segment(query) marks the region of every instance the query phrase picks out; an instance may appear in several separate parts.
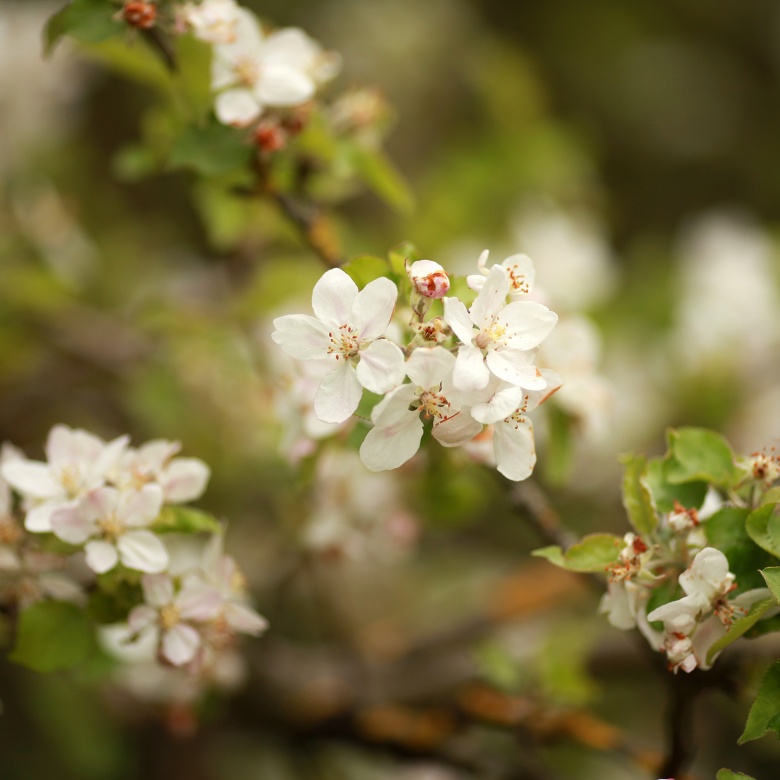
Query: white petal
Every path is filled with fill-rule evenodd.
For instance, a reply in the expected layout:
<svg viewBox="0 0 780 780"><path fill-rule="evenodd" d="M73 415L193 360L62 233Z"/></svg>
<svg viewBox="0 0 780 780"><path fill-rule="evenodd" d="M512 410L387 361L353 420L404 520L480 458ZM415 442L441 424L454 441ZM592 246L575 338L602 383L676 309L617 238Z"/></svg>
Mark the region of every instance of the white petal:
<svg viewBox="0 0 780 780"><path fill-rule="evenodd" d="M363 387L374 393L383 394L388 392L403 382L405 374L403 353L397 345L385 339L379 339L372 342L369 348L360 352L360 360L356 368L357 379Z"/></svg>
<svg viewBox="0 0 780 780"><path fill-rule="evenodd" d="M87 565L95 572L99 574L104 573L114 568L118 561L118 554L115 546L105 541L99 540L94 540L86 544L85 549Z"/></svg>
<svg viewBox="0 0 780 780"><path fill-rule="evenodd" d="M347 419L355 412L362 396L363 388L357 377L356 371L352 364L347 362L340 362L335 368L324 376L320 383L314 399L314 410L318 418L324 422L341 423Z"/></svg>
<svg viewBox="0 0 780 780"><path fill-rule="evenodd" d="M331 269L324 274L315 285L312 295L312 307L316 317L323 322L337 327L344 324L351 324L351 315L354 302L358 294L358 287L348 274L340 269ZM328 332L328 326L324 330Z"/></svg>
<svg viewBox="0 0 780 780"><path fill-rule="evenodd" d="M330 344L329 325L308 315L294 314L276 318L273 322L275 329L271 337L286 353L299 360L306 360L321 359L327 357L327 349Z"/></svg>
<svg viewBox="0 0 780 780"><path fill-rule="evenodd" d="M459 347L453 371L452 384L458 389L466 392L484 388L488 383L490 376L490 372L484 363L482 352L474 346L464 344Z"/></svg>
<svg viewBox="0 0 780 780"><path fill-rule="evenodd" d="M481 252L477 262L477 266L483 277L485 277L488 275L487 263L489 256L489 250L486 249ZM484 278L483 279L484 284Z"/></svg>
<svg viewBox="0 0 780 780"><path fill-rule="evenodd" d="M522 405L524 398L524 393L521 387L504 385L488 402L474 405L471 409L471 413L475 420L485 424L490 424L502 421L511 415Z"/></svg>
<svg viewBox="0 0 780 780"><path fill-rule="evenodd" d="M466 411L462 410L454 414L441 422L435 424L432 433L433 437L441 444L446 447L454 447L464 444L480 433L483 428L482 424L476 420Z"/></svg>
<svg viewBox="0 0 780 780"><path fill-rule="evenodd" d="M254 610L247 606L242 604L233 602L225 604L224 609L224 614L229 626L235 631L246 634L257 636L267 629L268 625L268 621Z"/></svg>
<svg viewBox="0 0 780 780"><path fill-rule="evenodd" d="M89 482L102 482L107 472L114 468L124 454L130 439L128 435L123 435L116 438L101 448L97 457L88 464Z"/></svg>
<svg viewBox="0 0 780 780"><path fill-rule="evenodd" d="M155 607L162 607L172 602L174 594L173 580L167 575L163 574L150 573L144 575L141 580L142 587L146 603Z"/></svg>
<svg viewBox="0 0 780 780"><path fill-rule="evenodd" d="M94 535L97 529L95 524L87 518L80 505L56 509L51 515L50 520L51 529L57 537L70 544L79 545L85 542L90 536Z"/></svg>
<svg viewBox="0 0 780 780"><path fill-rule="evenodd" d="M160 480L165 494L165 498L168 502L177 503L191 501L200 497L204 492L210 476L210 469L202 460L195 458L174 458L161 476Z"/></svg>
<svg viewBox="0 0 780 780"><path fill-rule="evenodd" d="M164 500L163 489L157 484L146 484L139 490L134 490L124 493L119 500L116 512L117 518L126 525L131 527L146 526L155 520L160 512Z"/></svg>
<svg viewBox="0 0 780 780"><path fill-rule="evenodd" d="M474 334L473 324L464 303L457 298L443 297L444 315L444 320L463 344L471 344L473 340Z"/></svg>
<svg viewBox="0 0 780 780"><path fill-rule="evenodd" d="M488 274L483 287L469 310L471 321L480 328L491 323L493 317L501 311L505 306L506 297L510 286L504 270L501 266L494 265Z"/></svg>
<svg viewBox="0 0 780 780"><path fill-rule="evenodd" d="M14 489L27 496L40 499L65 498L65 492L61 484L55 479L49 466L45 463L27 460L13 460L3 464L0 470L0 474Z"/></svg>
<svg viewBox="0 0 780 780"><path fill-rule="evenodd" d="M214 587L203 585L191 585L182 590L176 597L175 602L180 614L183 619L197 621L207 621L216 617L223 605L223 599L219 592Z"/></svg>
<svg viewBox="0 0 780 780"><path fill-rule="evenodd" d="M528 350L537 346L550 334L558 319L557 314L541 304L534 301L517 301L507 305L500 313L500 320L507 324L509 345L512 350Z"/></svg>
<svg viewBox="0 0 780 780"><path fill-rule="evenodd" d="M175 666L181 666L194 659L201 645L201 637L197 630L190 626L183 624L179 624L162 633L162 655Z"/></svg>
<svg viewBox="0 0 780 780"><path fill-rule="evenodd" d="M530 293L533 288L535 277L535 267L531 258L524 254L515 254L505 259L501 265L508 277L511 275L510 282L510 296L514 293L520 292L524 294Z"/></svg>
<svg viewBox="0 0 780 780"><path fill-rule="evenodd" d="M510 350L503 350L499 351L489 350L486 359L487 367L499 378L510 383L529 390L540 390L546 386L546 381L538 368L526 360L527 353Z"/></svg>
<svg viewBox="0 0 780 780"><path fill-rule="evenodd" d="M466 278L466 282L469 288L477 292L481 291L484 286L485 280L485 276L480 274L474 275L468 275Z"/></svg>
<svg viewBox="0 0 780 780"><path fill-rule="evenodd" d="M289 27L277 31L268 36L264 43L262 51L262 60L264 64L282 64L303 69L307 69L313 65L316 59L321 53L321 46L301 29L294 27Z"/></svg>
<svg viewBox="0 0 780 780"><path fill-rule="evenodd" d="M531 475L536 461L536 457L532 424L528 418L524 418L522 422L513 421L509 423L503 422L496 424L494 432L494 448L498 471L510 480L519 481L526 479Z"/></svg>
<svg viewBox="0 0 780 780"><path fill-rule="evenodd" d="M150 606L144 604L133 608L128 615L128 624L132 632L136 633L156 624L158 616L158 611Z"/></svg>
<svg viewBox="0 0 780 780"><path fill-rule="evenodd" d="M379 471L397 468L414 456L418 449L423 432L423 425L418 412L407 410L406 415L392 425L376 425L368 434L360 447L360 457L364 465L371 471Z"/></svg>
<svg viewBox="0 0 780 780"><path fill-rule="evenodd" d="M34 507L28 511L24 523L26 530L36 533L48 532L52 530L51 525L51 516L58 509L76 506L78 502L53 501L44 503Z"/></svg>
<svg viewBox="0 0 780 780"><path fill-rule="evenodd" d="M350 322L356 326L360 340L372 340L384 335L393 313L397 298L397 286L387 278L383 277L372 281L359 292L353 303Z"/></svg>
<svg viewBox="0 0 780 780"><path fill-rule="evenodd" d="M119 491L115 488L108 486L94 490L87 494L81 502L81 510L87 519L93 521L107 518L115 513L119 502Z"/></svg>
<svg viewBox="0 0 780 780"><path fill-rule="evenodd" d="M259 117L262 112L262 107L253 93L249 90L241 88L227 90L217 95L214 108L216 116L220 123L237 127L246 127Z"/></svg>
<svg viewBox="0 0 780 780"><path fill-rule="evenodd" d="M455 357L447 350L442 347L437 346L432 348L421 348L415 349L406 364L406 372L416 386L428 389L443 382L451 376L455 363Z"/></svg>
<svg viewBox="0 0 780 780"><path fill-rule="evenodd" d="M563 386L563 378L553 370L542 368L541 373L546 383L546 387L541 390L532 390L527 393L526 411L531 411L540 405Z"/></svg>
<svg viewBox="0 0 780 780"><path fill-rule="evenodd" d="M149 530L139 530L125 533L117 540L117 547L121 561L127 568L150 573L159 573L165 571L169 563L169 555L161 539Z"/></svg>
<svg viewBox="0 0 780 780"><path fill-rule="evenodd" d="M254 89L254 94L261 105L277 107L297 106L309 100L314 94L316 90L316 85L312 78L299 67L293 67L282 64L274 64L263 67Z"/></svg>

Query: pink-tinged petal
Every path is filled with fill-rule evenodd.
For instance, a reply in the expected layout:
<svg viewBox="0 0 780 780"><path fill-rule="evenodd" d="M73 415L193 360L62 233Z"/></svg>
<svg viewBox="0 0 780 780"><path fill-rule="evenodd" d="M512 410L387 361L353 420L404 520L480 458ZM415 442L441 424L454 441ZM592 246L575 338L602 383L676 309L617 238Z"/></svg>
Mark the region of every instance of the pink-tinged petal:
<svg viewBox="0 0 780 780"><path fill-rule="evenodd" d="M314 412L322 422L337 423L345 422L355 411L362 397L363 388L358 379L355 368L349 362L340 362L335 368L324 376L320 383L314 399Z"/></svg>
<svg viewBox="0 0 780 780"><path fill-rule="evenodd" d="M48 435L46 444L44 448L48 462L53 465L59 466L78 462L87 459L98 452L103 444L100 440L83 430L76 430L62 424L58 424L51 429Z"/></svg>
<svg viewBox="0 0 780 780"><path fill-rule="evenodd" d="M53 501L44 503L34 507L28 511L24 523L26 530L36 533L51 532L51 517L54 512L63 508L75 507L78 501Z"/></svg>
<svg viewBox="0 0 780 780"><path fill-rule="evenodd" d="M116 547L108 542L100 540L95 540L87 543L85 547L86 561L90 569L99 574L105 573L115 567L119 559Z"/></svg>
<svg viewBox="0 0 780 780"><path fill-rule="evenodd" d="M521 421L503 422L496 424L494 431L494 450L498 471L510 480L519 481L526 479L531 475L536 461L536 456L532 424L529 419L525 418Z"/></svg>
<svg viewBox="0 0 780 780"><path fill-rule="evenodd" d="M510 383L529 390L540 390L546 386L546 381L537 367L526 361L524 353L507 350L498 351L490 350L486 357L486 363L491 372L501 379Z"/></svg>
<svg viewBox="0 0 780 780"><path fill-rule="evenodd" d="M202 460L194 458L175 458L169 465L160 478L166 501L173 503L180 503L194 500L200 497L205 490L210 476L210 469Z"/></svg>
<svg viewBox="0 0 780 780"><path fill-rule="evenodd" d="M374 393L383 394L388 392L403 382L405 376L404 357L403 353L397 345L385 339L380 339L373 342L367 349L360 352L360 360L356 368L357 379L363 387Z"/></svg>
<svg viewBox="0 0 780 780"><path fill-rule="evenodd" d="M217 95L214 107L215 113L220 123L235 127L246 127L262 115L262 108L252 91L242 88L228 90Z"/></svg>
<svg viewBox="0 0 780 780"><path fill-rule="evenodd" d="M564 382L561 376L551 369L541 369L541 373L546 383L546 387L541 390L532 390L527 393L526 411L531 411L546 401L552 395L563 386Z"/></svg>
<svg viewBox="0 0 780 780"><path fill-rule="evenodd" d="M141 580L142 587L146 603L154 607L161 607L173 602L174 592L173 581L168 575L164 574L150 573L143 576Z"/></svg>
<svg viewBox="0 0 780 780"><path fill-rule="evenodd" d="M397 468L414 456L419 447L423 432L423 425L418 412L407 411L405 417L401 420L391 425L376 425L368 434L360 447L360 458L364 465L371 471L380 471Z"/></svg>
<svg viewBox="0 0 780 780"><path fill-rule="evenodd" d="M495 393L487 403L475 404L471 409L471 414L479 423L490 424L500 422L515 412L523 403L525 396L523 389L517 386L504 386Z"/></svg>
<svg viewBox="0 0 780 780"><path fill-rule="evenodd" d="M87 517L81 506L74 506L56 509L51 515L50 520L51 529L58 538L70 544L79 545L95 534L97 530L96 524Z"/></svg>
<svg viewBox="0 0 780 780"><path fill-rule="evenodd" d="M137 460L152 470L156 472L162 469L167 462L181 450L181 446L180 442L175 442L159 439L147 442L136 450L133 454Z"/></svg>
<svg viewBox="0 0 780 780"><path fill-rule="evenodd" d="M397 298L397 286L387 278L382 277L374 280L367 284L358 294L353 303L350 322L356 327L360 340L373 340L383 335L387 329L394 310Z"/></svg>
<svg viewBox="0 0 780 780"><path fill-rule="evenodd" d="M137 490L129 491L123 494L119 500L116 512L117 518L129 527L140 527L149 525L157 518L161 510L164 498L163 488L157 484L148 484Z"/></svg>
<svg viewBox="0 0 780 780"><path fill-rule="evenodd" d="M158 619L158 611L152 607L145 604L133 608L128 615L128 624L132 632L136 633L141 631L156 624Z"/></svg>
<svg viewBox="0 0 780 780"><path fill-rule="evenodd" d="M39 499L65 498L65 492L61 484L55 480L51 469L47 464L28 460L13 460L3 464L0 468L0 474L14 489L26 496Z"/></svg>
<svg viewBox="0 0 780 780"><path fill-rule="evenodd" d="M259 635L268 628L268 621L254 610L243 604L232 602L224 605L224 615L230 628L235 631L241 633L255 636Z"/></svg>
<svg viewBox="0 0 780 780"><path fill-rule="evenodd" d="M102 481L106 474L116 466L126 451L130 438L128 435L123 435L116 438L101 448L99 454L90 465L89 472L89 477L90 481Z"/></svg>
<svg viewBox="0 0 780 780"><path fill-rule="evenodd" d="M81 510L85 517L92 521L108 518L115 514L119 504L119 499L120 495L118 489L111 487L104 487L92 491L85 496L81 503Z"/></svg>
<svg viewBox="0 0 780 780"><path fill-rule="evenodd" d="M169 554L161 539L150 531L144 530L126 532L117 540L117 548L122 564L128 568L149 573L159 573L165 571L169 563Z"/></svg>
<svg viewBox="0 0 780 780"><path fill-rule="evenodd" d="M312 78L299 67L292 67L281 64L273 64L264 67L254 88L254 94L261 105L279 107L296 106L309 100L314 94L316 90L316 85Z"/></svg>
<svg viewBox="0 0 780 780"><path fill-rule="evenodd" d="M446 447L453 447L462 445L469 441L475 436L482 432L483 425L472 417L466 410L462 410L442 421L434 424L432 435L440 444Z"/></svg>
<svg viewBox="0 0 780 780"><path fill-rule="evenodd" d="M330 324L325 328L326 334L332 324L338 327L343 324L352 324L351 319L352 308L358 294L358 287L348 274L340 269L331 269L324 274L315 285L312 295L312 306L315 316L323 322Z"/></svg>
<svg viewBox="0 0 780 780"><path fill-rule="evenodd" d="M501 266L494 265L489 272L482 289L473 303L470 310L471 321L480 328L490 324L494 316L500 312L505 306L506 296L508 295L510 286L504 270Z"/></svg>
<svg viewBox="0 0 780 780"><path fill-rule="evenodd" d="M181 666L192 661L195 657L201 645L201 637L197 630L190 626L183 624L178 624L163 633L161 647L163 656L171 663L176 666Z"/></svg>
<svg viewBox="0 0 780 780"><path fill-rule="evenodd" d="M507 305L500 314L500 319L507 325L507 337L509 341L509 347L514 350L528 350L538 346L552 331L558 319L558 315L542 304L532 301L517 301Z"/></svg>
<svg viewBox="0 0 780 780"><path fill-rule="evenodd" d="M455 364L455 358L448 350L438 346L431 348L421 348L415 349L406 364L406 372L414 384L426 390L441 383L450 377Z"/></svg>
<svg viewBox="0 0 780 780"><path fill-rule="evenodd" d="M471 344L475 333L472 322L467 309L463 302L456 298L443 297L444 315L444 319L446 323L453 331L461 343L466 344Z"/></svg>
<svg viewBox="0 0 780 780"><path fill-rule="evenodd" d="M464 344L459 347L453 371L452 381L456 389L468 392L481 389L487 386L490 376L490 372L484 363L482 352L474 346Z"/></svg>
<svg viewBox="0 0 780 780"><path fill-rule="evenodd" d="M224 603L223 597L216 588L205 585L190 585L182 590L175 598L175 604L182 619L201 622L210 620L216 617L221 610Z"/></svg>
<svg viewBox="0 0 780 780"><path fill-rule="evenodd" d="M405 384L388 393L372 410L371 417L375 425L390 426L399 424L404 426L408 418L410 404L415 400L416 396L412 385Z"/></svg>
<svg viewBox="0 0 780 780"><path fill-rule="evenodd" d="M313 360L327 357L327 351L332 339L329 335L329 326L319 320L307 315L294 314L276 318L273 322L275 329L271 337L286 353L299 360Z"/></svg>

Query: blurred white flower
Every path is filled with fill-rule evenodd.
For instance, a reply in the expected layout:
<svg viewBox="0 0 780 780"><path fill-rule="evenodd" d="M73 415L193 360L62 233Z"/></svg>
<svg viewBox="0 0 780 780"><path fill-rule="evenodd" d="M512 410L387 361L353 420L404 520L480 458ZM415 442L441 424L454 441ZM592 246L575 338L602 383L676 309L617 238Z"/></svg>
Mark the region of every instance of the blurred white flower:
<svg viewBox="0 0 780 780"><path fill-rule="evenodd" d="M236 38L236 26L238 21L240 6L233 0L203 0L199 3L187 2L180 9L181 16L197 38L211 44L227 44L233 42Z"/></svg>

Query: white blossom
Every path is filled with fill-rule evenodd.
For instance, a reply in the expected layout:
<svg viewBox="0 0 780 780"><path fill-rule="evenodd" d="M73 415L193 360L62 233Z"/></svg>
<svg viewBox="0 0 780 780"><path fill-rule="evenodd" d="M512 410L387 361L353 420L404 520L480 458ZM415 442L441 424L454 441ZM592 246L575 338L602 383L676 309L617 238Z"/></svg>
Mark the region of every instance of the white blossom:
<svg viewBox="0 0 780 780"><path fill-rule="evenodd" d="M233 0L203 0L199 3L185 3L180 9L181 16L190 27L197 38L211 44L227 44L233 42L236 38L236 27L239 16L240 6Z"/></svg>
<svg viewBox="0 0 780 780"><path fill-rule="evenodd" d="M321 421L335 423L343 422L353 414L360 402L363 388L379 394L386 393L401 382L404 376L404 355L397 345L382 337L389 326L397 296L397 288L389 279L379 278L369 283L359 293L356 283L341 269L330 269L315 285L312 298L313 317L306 315L285 315L274 320L275 330L271 337L288 355L301 360L319 360L325 358L332 362L332 368L322 377L314 401L314 411Z"/></svg>
<svg viewBox="0 0 780 780"><path fill-rule="evenodd" d="M508 257L500 264L509 282L509 297L512 301L521 299L531 293L533 289L535 276L535 267L531 258L523 254L515 254ZM486 265L489 254L489 250L484 250L480 255L477 263L480 274L467 276L467 283L470 288L478 292L482 290L489 274L489 270Z"/></svg>

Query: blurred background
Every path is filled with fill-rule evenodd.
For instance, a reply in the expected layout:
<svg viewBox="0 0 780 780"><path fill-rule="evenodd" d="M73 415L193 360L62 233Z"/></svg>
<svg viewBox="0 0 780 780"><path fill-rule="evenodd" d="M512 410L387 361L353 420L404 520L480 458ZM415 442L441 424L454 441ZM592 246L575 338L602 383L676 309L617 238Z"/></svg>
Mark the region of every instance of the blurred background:
<svg viewBox="0 0 780 780"><path fill-rule="evenodd" d="M423 780L652 777L665 748L665 678L632 641L597 616L598 593L528 554L544 543L501 481L468 457L432 452L398 473L368 475L352 451L301 435L288 366L270 342L271 318L282 311L307 311L311 286L325 269L274 205L226 198L189 172L168 170L145 178L135 145L161 131L153 91L117 75L64 42L44 61L40 30L58 2L0 0L0 435L38 459L48 430L59 421L109 437L128 431L136 442L167 437L210 464L214 475L201 505L229 523L227 546L245 571L270 633L242 645L247 661L230 690L210 692L198 703L163 687L155 691L101 662L78 673L42 677L2 661L0 674L2 777L114 778ZM347 178L328 195L345 256L379 254L407 239L452 273L472 273L483 248L496 263L518 251L533 257L544 298L562 317L544 357L568 382L537 426L540 462L521 504L553 509L572 532L625 531L618 456L628 451L662 454L667 426L705 425L723 432L738 451L749 453L780 441L780 143L780 6L768 0L634 0L528 2L271 0L245 3L275 26L299 25L343 58L342 73L329 90L374 87L389 106L385 149L412 192L383 198ZM737 749L752 687L776 649L762 639L736 660L738 692L708 694L696 709L694 777L710 778L723 766L770 778L780 756L770 739Z"/></svg>

